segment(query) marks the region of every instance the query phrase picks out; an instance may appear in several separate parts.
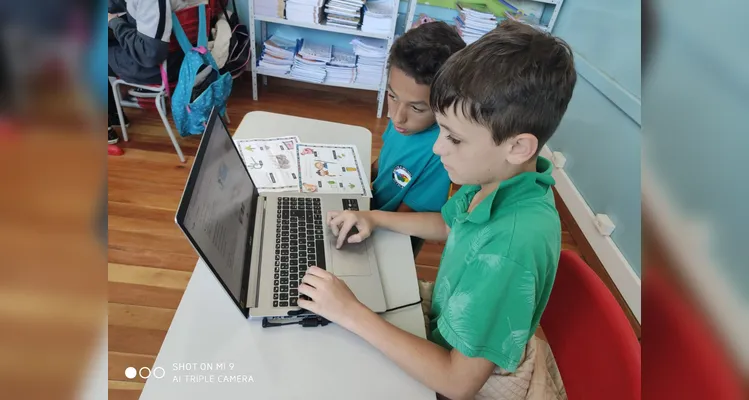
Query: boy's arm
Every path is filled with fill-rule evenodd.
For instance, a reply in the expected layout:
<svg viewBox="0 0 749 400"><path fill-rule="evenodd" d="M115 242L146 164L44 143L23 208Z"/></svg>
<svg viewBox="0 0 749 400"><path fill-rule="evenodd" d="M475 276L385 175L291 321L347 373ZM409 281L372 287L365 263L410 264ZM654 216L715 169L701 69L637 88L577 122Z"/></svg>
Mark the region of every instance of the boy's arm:
<svg viewBox="0 0 749 400"><path fill-rule="evenodd" d="M374 229L382 228L427 240L446 241L451 230L444 221L440 213L391 212L379 211L367 211L361 212L346 211L342 212L328 212L327 223L334 235L338 238L336 248L341 248L345 242L352 243L359 243L369 237ZM358 232L348 236L353 227L356 227Z"/></svg>
<svg viewBox="0 0 749 400"><path fill-rule="evenodd" d="M108 13L116 14L117 13L125 12L127 11L126 6L126 2L123 0L108 0Z"/></svg>
<svg viewBox="0 0 749 400"><path fill-rule="evenodd" d="M425 212L421 213L403 213L379 211L370 211L375 227L382 228L397 232L411 236L415 236L427 240L432 240L443 241L447 240L450 229L445 223L441 214Z"/></svg>
<svg viewBox="0 0 749 400"><path fill-rule="evenodd" d="M482 357L467 357L455 349L450 351L436 344L400 329L386 321L359 302L344 281L327 271L313 266L308 269L298 290L310 299L299 299L299 306L322 316L361 337L382 352L402 369L427 386L441 394L455 400L470 399L479 391L494 370L494 363Z"/></svg>
<svg viewBox="0 0 749 400"><path fill-rule="evenodd" d="M404 203L401 203L397 209L396 212L414 212L414 210Z"/></svg>
<svg viewBox="0 0 749 400"><path fill-rule="evenodd" d="M472 399L492 374L495 364L483 358L469 358L454 349L450 351L434 343L397 328L364 306L345 327L364 339L383 353L407 373L435 391L453 400Z"/></svg>

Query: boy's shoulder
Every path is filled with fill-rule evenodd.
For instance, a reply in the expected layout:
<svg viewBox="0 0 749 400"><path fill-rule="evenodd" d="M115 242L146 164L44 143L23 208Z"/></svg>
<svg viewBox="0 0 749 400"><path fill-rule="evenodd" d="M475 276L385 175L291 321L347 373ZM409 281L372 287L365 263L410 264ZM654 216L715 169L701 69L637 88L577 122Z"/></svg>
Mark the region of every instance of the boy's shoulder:
<svg viewBox="0 0 749 400"><path fill-rule="evenodd" d="M550 198L536 198L516 203L511 212L498 214L493 222L496 225L504 225L509 227L497 236L497 244L502 244L504 256L526 267L532 267L535 260L555 258L561 250L561 222L552 197Z"/></svg>
<svg viewBox="0 0 749 400"><path fill-rule="evenodd" d="M471 230L475 236L472 240L474 246L522 264L526 259L541 252L561 250L561 224L552 194L532 197L509 204L494 204L483 209L476 208L468 217L463 213L471 199L471 193L479 190L477 186L464 185L452 197L443 210L443 215L449 225L453 225L447 219L456 219L465 218L470 221Z"/></svg>

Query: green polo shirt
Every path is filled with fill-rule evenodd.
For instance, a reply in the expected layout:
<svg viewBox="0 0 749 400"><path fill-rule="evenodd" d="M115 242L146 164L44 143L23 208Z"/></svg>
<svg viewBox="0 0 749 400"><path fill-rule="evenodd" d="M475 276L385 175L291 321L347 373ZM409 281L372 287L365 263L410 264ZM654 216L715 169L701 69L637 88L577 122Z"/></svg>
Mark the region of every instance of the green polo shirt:
<svg viewBox="0 0 749 400"><path fill-rule="evenodd" d="M468 214L467 209L480 186L463 186L442 209L442 217L451 229L442 257L433 292L429 339L448 349L455 348L466 356L484 358L511 372L515 371L523 355L527 343L536 329L549 297L555 276L561 249L561 227L551 187L555 182L551 175L552 165L546 158L538 157L537 172L526 172L502 182L497 189L483 200Z"/></svg>

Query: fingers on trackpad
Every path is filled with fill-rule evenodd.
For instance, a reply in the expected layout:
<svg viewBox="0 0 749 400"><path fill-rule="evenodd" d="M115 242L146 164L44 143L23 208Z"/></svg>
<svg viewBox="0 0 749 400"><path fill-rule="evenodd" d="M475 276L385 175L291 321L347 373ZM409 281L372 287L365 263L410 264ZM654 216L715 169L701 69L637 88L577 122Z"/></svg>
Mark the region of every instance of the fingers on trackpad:
<svg viewBox="0 0 749 400"><path fill-rule="evenodd" d="M370 260L367 247L368 245L366 241L361 243L345 243L339 250L335 249L336 241L334 237L330 242L331 254L331 261L335 275L340 276L366 276L371 274Z"/></svg>

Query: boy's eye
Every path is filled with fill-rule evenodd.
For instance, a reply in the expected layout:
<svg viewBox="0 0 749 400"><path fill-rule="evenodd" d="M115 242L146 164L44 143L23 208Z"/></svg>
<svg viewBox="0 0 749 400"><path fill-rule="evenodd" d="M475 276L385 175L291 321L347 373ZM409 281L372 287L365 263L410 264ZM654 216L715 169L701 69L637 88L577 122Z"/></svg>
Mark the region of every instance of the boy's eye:
<svg viewBox="0 0 749 400"><path fill-rule="evenodd" d="M461 141L455 138L450 135L447 135L447 139L451 141L454 145L461 143Z"/></svg>
<svg viewBox="0 0 749 400"><path fill-rule="evenodd" d="M412 110L417 113L421 113L425 111L425 110L420 109L416 107L412 106Z"/></svg>

